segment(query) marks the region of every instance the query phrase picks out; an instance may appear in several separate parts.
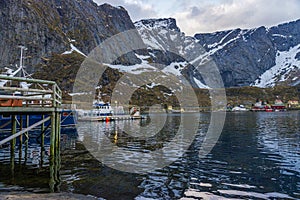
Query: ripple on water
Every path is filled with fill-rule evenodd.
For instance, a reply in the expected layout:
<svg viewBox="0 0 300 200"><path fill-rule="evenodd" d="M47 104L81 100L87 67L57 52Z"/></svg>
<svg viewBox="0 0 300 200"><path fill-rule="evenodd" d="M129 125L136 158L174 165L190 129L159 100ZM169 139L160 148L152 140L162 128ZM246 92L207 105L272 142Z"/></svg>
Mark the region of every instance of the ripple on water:
<svg viewBox="0 0 300 200"><path fill-rule="evenodd" d="M104 181L115 180L122 182L122 178L131 177L127 184L121 184L123 188L136 181L123 195L133 197L138 200L143 199L249 199L300 199L300 128L299 112L287 113L228 113L225 126L221 136L211 152L204 158L199 159L198 152L205 135L208 125L207 120L209 113L201 124L200 122L199 134L190 148L182 157L171 163L171 165L144 175L121 173L108 167L102 168L100 164L91 165L90 160L84 158L74 161L72 157L65 157L61 178L66 190L77 192L85 192L87 187L91 188L89 180L92 176L99 176L98 184L101 185L101 191L108 193L108 197L118 195L120 188L105 184ZM163 134L149 139L145 143L130 139L127 134L122 134L122 127L126 125L125 122L117 126L113 123L95 123L93 127L83 127L79 137L81 141L88 138L99 144L105 141L113 141L116 128L118 133L117 145L127 150L127 153L114 155L122 164L129 161L145 165L148 154L165 142L169 141L175 135L171 135L178 125L178 116L169 119L170 124ZM144 151L146 157L136 160L136 154ZM175 155L177 150L166 152L166 157ZM74 166L68 166L68 162L75 162ZM134 190L134 195L127 195ZM2 185L0 181L0 188L7 187ZM107 160L113 162L115 160Z"/></svg>

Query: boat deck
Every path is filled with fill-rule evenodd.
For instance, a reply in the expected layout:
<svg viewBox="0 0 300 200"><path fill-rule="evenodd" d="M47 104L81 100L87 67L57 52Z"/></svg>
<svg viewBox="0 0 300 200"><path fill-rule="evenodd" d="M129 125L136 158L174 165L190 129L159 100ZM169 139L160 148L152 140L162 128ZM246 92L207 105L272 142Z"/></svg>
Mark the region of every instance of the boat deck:
<svg viewBox="0 0 300 200"><path fill-rule="evenodd" d="M113 115L111 116L104 116L90 117L78 119L80 121L110 121L127 120L131 120L144 119L147 117L143 116L139 116L123 115Z"/></svg>

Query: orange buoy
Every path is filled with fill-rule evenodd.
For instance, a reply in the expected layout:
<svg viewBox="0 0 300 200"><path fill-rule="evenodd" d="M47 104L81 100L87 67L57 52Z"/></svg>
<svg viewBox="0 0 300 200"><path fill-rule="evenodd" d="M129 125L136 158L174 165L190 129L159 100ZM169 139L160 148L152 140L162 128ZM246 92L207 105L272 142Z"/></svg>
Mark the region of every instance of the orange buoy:
<svg viewBox="0 0 300 200"><path fill-rule="evenodd" d="M106 118L106 122L109 122L110 120L108 116Z"/></svg>

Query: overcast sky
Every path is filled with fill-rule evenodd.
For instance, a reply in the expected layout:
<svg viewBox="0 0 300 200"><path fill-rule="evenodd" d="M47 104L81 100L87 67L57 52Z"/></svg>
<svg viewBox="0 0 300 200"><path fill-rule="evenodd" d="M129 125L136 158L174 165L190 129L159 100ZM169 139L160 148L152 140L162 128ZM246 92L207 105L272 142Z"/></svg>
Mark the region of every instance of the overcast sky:
<svg viewBox="0 0 300 200"><path fill-rule="evenodd" d="M236 28L252 28L264 25L265 26L272 26L281 23L298 19L300 19L300 0L93 0L99 4L108 3L115 6L123 6L128 11L130 16L133 21L137 21L141 19L171 17L175 18L180 29L188 35L193 35L196 33L211 32Z"/></svg>

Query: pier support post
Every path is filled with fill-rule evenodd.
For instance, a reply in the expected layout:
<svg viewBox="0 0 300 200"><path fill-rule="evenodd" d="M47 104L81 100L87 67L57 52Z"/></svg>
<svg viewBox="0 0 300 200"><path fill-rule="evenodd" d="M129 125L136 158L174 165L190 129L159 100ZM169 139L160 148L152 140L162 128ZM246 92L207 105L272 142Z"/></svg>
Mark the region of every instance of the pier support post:
<svg viewBox="0 0 300 200"><path fill-rule="evenodd" d="M49 184L50 188L50 192L55 192L55 187L54 189L55 183L55 177L54 179L55 174L54 170L55 160L55 134L56 130L55 123L56 122L55 117L55 112L52 112L51 115L51 126L50 143L50 155L49 159L50 165L50 179Z"/></svg>
<svg viewBox="0 0 300 200"><path fill-rule="evenodd" d="M21 165L22 155L23 140L23 135L20 135L19 138L19 165ZM23 125L23 117L24 116L20 115L20 131L22 131Z"/></svg>
<svg viewBox="0 0 300 200"><path fill-rule="evenodd" d="M28 132L25 132L24 134L26 138L25 143L24 158L24 164L25 166L27 162L28 150L29 135ZM24 127L28 128L29 126L29 117L27 113L25 118L26 126Z"/></svg>
<svg viewBox="0 0 300 200"><path fill-rule="evenodd" d="M55 118L56 116L56 141L55 148L56 152L55 159L55 175L56 187L55 187L58 192L59 192L60 188L60 173L59 175L60 167L60 149L60 130L61 132L60 119L61 119L60 112L56 111Z"/></svg>
<svg viewBox="0 0 300 200"><path fill-rule="evenodd" d="M15 162L15 150L16 140L15 138L10 141L10 151L11 155L10 158L11 170L12 178L14 178L14 174ZM16 134L17 124L16 120L16 116L14 115L11 116L12 124L11 122L12 126L12 134Z"/></svg>
<svg viewBox="0 0 300 200"><path fill-rule="evenodd" d="M41 154L40 167L42 168L44 162L45 148L44 143L45 145L45 140L44 136L45 138L45 132L44 134L45 130L45 125L43 122L41 125ZM43 114L42 116L42 120L44 120L45 116Z"/></svg>
<svg viewBox="0 0 300 200"><path fill-rule="evenodd" d="M60 114L58 111L54 111L51 115L51 127L50 146L50 183L49 181L50 188L50 192L54 192L59 191L60 181L59 175L60 165Z"/></svg>

